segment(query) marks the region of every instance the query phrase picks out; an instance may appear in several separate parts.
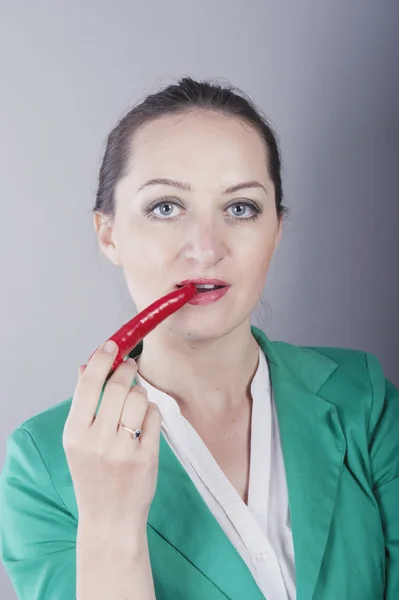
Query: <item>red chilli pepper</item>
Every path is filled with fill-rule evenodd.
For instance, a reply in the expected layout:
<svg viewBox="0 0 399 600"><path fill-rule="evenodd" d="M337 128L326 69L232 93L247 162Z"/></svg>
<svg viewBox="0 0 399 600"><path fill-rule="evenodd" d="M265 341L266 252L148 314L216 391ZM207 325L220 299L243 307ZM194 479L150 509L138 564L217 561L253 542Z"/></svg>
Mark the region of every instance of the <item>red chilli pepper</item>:
<svg viewBox="0 0 399 600"><path fill-rule="evenodd" d="M163 321L182 307L193 298L196 293L196 286L193 284L188 284L160 298L135 316L110 337L118 346L118 351L110 372L107 377L107 379L111 376L112 372L122 363L124 359L136 346L141 340ZM97 350L90 356L90 360Z"/></svg>

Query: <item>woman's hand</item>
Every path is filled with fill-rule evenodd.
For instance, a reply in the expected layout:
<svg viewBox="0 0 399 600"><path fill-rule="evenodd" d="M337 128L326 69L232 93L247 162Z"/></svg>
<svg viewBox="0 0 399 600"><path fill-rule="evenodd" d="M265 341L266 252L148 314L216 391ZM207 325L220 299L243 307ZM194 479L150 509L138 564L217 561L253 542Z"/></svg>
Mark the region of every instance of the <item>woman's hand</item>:
<svg viewBox="0 0 399 600"><path fill-rule="evenodd" d="M137 363L130 358L117 368L105 386L100 408L95 415L104 382L110 370L117 352L116 344L113 353L107 353L103 345L98 349L87 365L79 368L79 375L69 414L63 431L63 444L73 482L79 514L79 522L96 528L97 532L122 533L128 537L132 527L144 532L150 506L155 493L157 479L161 424L161 413L156 405L148 401L146 389L139 385L130 387L137 372ZM130 433L119 425L119 421L134 431L140 427L143 431L139 438L133 439Z"/></svg>

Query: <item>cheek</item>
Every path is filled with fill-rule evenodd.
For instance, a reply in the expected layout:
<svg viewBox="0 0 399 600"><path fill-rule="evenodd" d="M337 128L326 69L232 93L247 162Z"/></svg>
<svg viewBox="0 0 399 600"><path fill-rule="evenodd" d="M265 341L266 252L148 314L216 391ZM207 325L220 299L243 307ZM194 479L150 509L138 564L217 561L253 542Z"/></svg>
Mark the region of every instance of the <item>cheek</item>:
<svg viewBox="0 0 399 600"><path fill-rule="evenodd" d="M161 283L161 276L167 274L170 263L168 259L169 254L165 253L165 250L155 244L150 247L141 245L137 251L125 257L123 264L126 276L133 280L140 281L145 281L147 286L152 280L156 286L156 282Z"/></svg>
<svg viewBox="0 0 399 600"><path fill-rule="evenodd" d="M259 296L262 294L273 255L274 247L274 242L265 236L259 243L252 245L243 264L247 278L249 277L251 292L256 294Z"/></svg>
<svg viewBox="0 0 399 600"><path fill-rule="evenodd" d="M251 271L257 272L258 274L267 270L273 255L274 247L274 237L266 233L256 238L251 240L247 247L246 265L251 265Z"/></svg>
<svg viewBox="0 0 399 600"><path fill-rule="evenodd" d="M123 255L122 259L127 269L132 270L136 272L145 270L161 268L168 262L168 258L173 254L173 244L176 236L172 237L165 232L157 230L148 226L147 223L141 222L129 227L127 225L123 233L123 238L122 251Z"/></svg>
<svg viewBox="0 0 399 600"><path fill-rule="evenodd" d="M165 285L169 290L170 278L171 264L175 255L169 239L169 246L162 237L154 232L149 233L137 232L137 235L131 231L129 234L129 242L124 244L123 253L123 268L128 287L139 311L154 301L160 295L160 291Z"/></svg>

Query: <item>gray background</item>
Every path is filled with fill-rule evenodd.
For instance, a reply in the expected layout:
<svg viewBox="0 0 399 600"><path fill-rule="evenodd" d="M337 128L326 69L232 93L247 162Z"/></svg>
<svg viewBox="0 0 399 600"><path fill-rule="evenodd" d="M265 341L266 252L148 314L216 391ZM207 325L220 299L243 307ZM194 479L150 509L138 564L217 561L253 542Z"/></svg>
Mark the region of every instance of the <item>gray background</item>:
<svg viewBox="0 0 399 600"><path fill-rule="evenodd" d="M399 211L398 205L399 95L399 5L395 0L265 1L172 0L145 3L125 0L0 1L0 108L1 288L0 305L2 340L1 350L0 465L4 459L6 437L22 420L73 395L78 365L85 362L96 347L135 313L121 273L99 251L90 213L94 197L97 172L107 132L127 107L182 75L224 78L246 91L270 117L279 134L283 153L286 202L291 209L281 244L272 263L264 295L268 313L260 306L252 322L264 326L269 337L298 344L352 347L377 354L388 377L399 386L399 319L398 315ZM1 599L9 600L16 598L4 570L0 572Z"/></svg>

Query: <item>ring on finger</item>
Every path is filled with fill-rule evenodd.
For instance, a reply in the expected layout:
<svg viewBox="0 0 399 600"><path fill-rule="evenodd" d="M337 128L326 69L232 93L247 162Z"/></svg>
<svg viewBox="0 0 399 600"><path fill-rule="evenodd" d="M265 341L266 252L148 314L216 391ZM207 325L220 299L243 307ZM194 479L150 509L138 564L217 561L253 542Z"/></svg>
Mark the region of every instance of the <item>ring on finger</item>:
<svg viewBox="0 0 399 600"><path fill-rule="evenodd" d="M120 421L119 420L119 425L126 430L131 434L132 439L136 439L140 437L142 433L142 429L140 428L133 430L130 428L126 426Z"/></svg>

